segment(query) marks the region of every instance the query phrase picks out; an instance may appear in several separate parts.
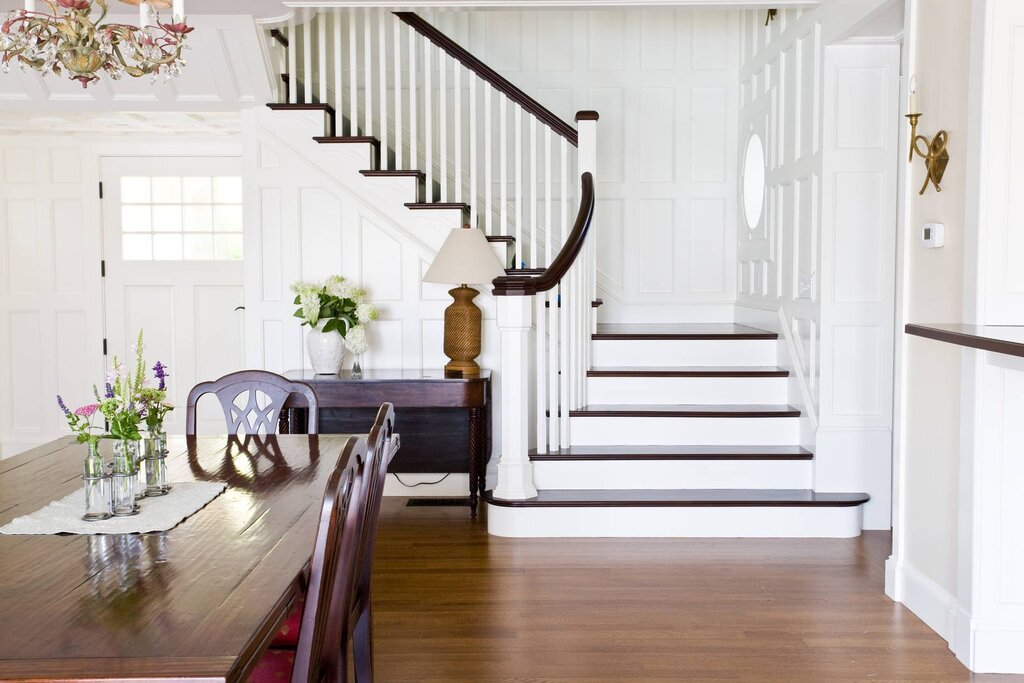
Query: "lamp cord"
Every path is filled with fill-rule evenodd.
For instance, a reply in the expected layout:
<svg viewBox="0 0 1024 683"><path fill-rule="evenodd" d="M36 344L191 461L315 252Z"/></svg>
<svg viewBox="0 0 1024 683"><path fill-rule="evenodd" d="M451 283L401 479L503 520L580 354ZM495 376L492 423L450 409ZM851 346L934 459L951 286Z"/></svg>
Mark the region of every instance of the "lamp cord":
<svg viewBox="0 0 1024 683"><path fill-rule="evenodd" d="M414 488L419 486L428 485L433 485L441 483L449 477L452 473L447 473L440 479L436 481L432 482L422 482L414 484L407 484L401 480L397 473L392 473L396 480L403 486L409 488Z"/></svg>

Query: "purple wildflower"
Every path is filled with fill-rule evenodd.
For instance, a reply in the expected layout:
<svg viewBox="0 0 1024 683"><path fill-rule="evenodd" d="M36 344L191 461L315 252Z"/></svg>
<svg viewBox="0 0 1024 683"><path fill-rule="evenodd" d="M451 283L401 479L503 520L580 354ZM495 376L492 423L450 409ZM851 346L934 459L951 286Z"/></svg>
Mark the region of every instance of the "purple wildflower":
<svg viewBox="0 0 1024 683"><path fill-rule="evenodd" d="M104 398L111 399L115 396L113 387L111 383L107 382L105 385L105 394Z"/></svg>
<svg viewBox="0 0 1024 683"><path fill-rule="evenodd" d="M168 377L167 366L158 361L153 368L155 377L159 380L158 390L162 391L166 390L166 378Z"/></svg>
<svg viewBox="0 0 1024 683"><path fill-rule="evenodd" d="M71 416L71 412L60 395L57 395L57 401L58 405L62 411L66 416Z"/></svg>

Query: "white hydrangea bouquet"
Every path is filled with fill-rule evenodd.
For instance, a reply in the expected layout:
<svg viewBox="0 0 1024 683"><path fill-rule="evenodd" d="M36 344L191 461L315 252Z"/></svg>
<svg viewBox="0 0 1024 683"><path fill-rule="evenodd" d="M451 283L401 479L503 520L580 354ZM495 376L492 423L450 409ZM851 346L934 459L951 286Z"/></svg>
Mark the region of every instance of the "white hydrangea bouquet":
<svg viewBox="0 0 1024 683"><path fill-rule="evenodd" d="M335 374L340 369L345 348L358 358L367 350L368 345L365 324L378 318L378 310L366 300L366 291L352 285L342 276L334 275L321 282L294 282L290 288L295 295L294 303L299 306L294 315L302 320L302 325L311 327L307 340L307 346L314 369L319 374Z"/></svg>

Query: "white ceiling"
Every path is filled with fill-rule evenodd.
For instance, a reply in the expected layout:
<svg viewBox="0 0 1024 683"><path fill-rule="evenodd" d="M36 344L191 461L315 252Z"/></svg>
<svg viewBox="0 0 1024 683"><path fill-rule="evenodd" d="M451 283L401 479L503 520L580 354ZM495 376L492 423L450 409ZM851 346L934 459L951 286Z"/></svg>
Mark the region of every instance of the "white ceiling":
<svg viewBox="0 0 1024 683"><path fill-rule="evenodd" d="M113 136L147 133L163 136L172 135L226 135L239 134L241 129L241 115L237 112L99 112L59 113L0 112L0 135L84 135Z"/></svg>
<svg viewBox="0 0 1024 683"><path fill-rule="evenodd" d="M241 14L252 15L258 18L270 18L282 16L287 13L282 0L186 0L186 14L191 15L224 15ZM0 0L0 11L18 9L24 6L23 0ZM112 0L110 7L112 13L118 13L122 11L132 11L127 6L121 7L117 0Z"/></svg>

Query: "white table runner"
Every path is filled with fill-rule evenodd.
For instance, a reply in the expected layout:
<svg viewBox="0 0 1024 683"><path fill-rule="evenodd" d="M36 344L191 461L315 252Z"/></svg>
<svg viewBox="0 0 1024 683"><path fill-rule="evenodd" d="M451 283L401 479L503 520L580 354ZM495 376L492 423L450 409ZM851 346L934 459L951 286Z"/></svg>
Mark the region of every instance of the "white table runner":
<svg viewBox="0 0 1024 683"><path fill-rule="evenodd" d="M219 482L185 482L172 484L172 489L167 495L140 500L141 513L130 517L114 517L101 521L87 522L82 519L85 510L84 499L84 490L80 488L71 494L28 515L16 518L0 529L0 534L11 535L36 535L77 534L82 535L146 533L170 530L204 507L226 489L226 484Z"/></svg>

